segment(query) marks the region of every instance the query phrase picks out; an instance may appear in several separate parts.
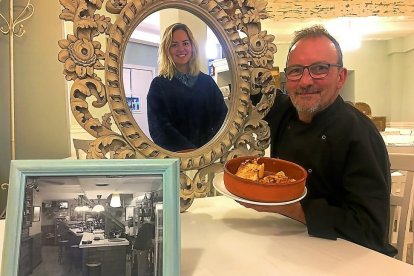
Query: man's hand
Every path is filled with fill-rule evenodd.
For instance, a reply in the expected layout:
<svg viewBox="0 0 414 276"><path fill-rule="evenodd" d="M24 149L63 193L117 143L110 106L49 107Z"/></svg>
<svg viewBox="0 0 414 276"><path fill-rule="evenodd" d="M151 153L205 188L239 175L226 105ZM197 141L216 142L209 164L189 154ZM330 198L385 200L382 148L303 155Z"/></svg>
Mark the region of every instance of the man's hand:
<svg viewBox="0 0 414 276"><path fill-rule="evenodd" d="M256 205L237 201L237 202L245 207L253 209L260 212L264 212L277 213L291 218L300 222L306 225L306 221L304 213L301 204L298 202L286 205L268 206L270 205Z"/></svg>

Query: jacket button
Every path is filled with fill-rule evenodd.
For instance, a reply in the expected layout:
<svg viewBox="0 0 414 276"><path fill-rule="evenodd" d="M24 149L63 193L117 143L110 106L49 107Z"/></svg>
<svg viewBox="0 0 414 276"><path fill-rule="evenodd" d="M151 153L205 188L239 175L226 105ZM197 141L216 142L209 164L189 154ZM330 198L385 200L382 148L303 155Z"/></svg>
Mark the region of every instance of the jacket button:
<svg viewBox="0 0 414 276"><path fill-rule="evenodd" d="M308 169L308 173L312 173L312 169Z"/></svg>
<svg viewBox="0 0 414 276"><path fill-rule="evenodd" d="M322 135L321 139L322 138L324 141L326 139L326 135Z"/></svg>

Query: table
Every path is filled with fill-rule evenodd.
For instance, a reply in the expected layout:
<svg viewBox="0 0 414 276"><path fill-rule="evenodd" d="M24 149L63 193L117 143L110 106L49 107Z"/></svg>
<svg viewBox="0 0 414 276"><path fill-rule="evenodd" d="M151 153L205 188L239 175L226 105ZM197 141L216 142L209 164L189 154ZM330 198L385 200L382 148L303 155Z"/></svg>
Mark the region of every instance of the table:
<svg viewBox="0 0 414 276"><path fill-rule="evenodd" d="M102 236L102 234L96 235L92 233L88 232L84 232L80 243L79 248L82 253L82 267L84 271L83 275L88 275L87 270L87 264L92 263L99 262L101 266L101 274L99 275L105 276L122 275L126 275L126 260L127 246L129 245L129 241L123 238L111 239L104 239L94 240L94 237L98 236ZM83 241L91 241L91 244L84 244Z"/></svg>
<svg viewBox="0 0 414 276"><path fill-rule="evenodd" d="M193 204L186 212L181 214L181 276L215 276L219 275L256 276L282 275L286 276L309 275L319 276L324 275L385 275L414 275L414 266L405 263L356 244L340 239L334 241L309 236L304 225L291 219L276 214L262 213L243 207L233 200L223 196L195 199Z"/></svg>
<svg viewBox="0 0 414 276"><path fill-rule="evenodd" d="M105 247L122 246L126 246L130 245L128 240L123 238L105 239L94 240L95 235L92 233L88 232L84 232L82 238L82 239L79 245L79 248L90 248ZM85 241L89 241L92 243L88 244L84 244L83 242Z"/></svg>
<svg viewBox="0 0 414 276"><path fill-rule="evenodd" d="M414 154L414 144L408 144L406 145L387 145L387 149L388 153L399 153Z"/></svg>

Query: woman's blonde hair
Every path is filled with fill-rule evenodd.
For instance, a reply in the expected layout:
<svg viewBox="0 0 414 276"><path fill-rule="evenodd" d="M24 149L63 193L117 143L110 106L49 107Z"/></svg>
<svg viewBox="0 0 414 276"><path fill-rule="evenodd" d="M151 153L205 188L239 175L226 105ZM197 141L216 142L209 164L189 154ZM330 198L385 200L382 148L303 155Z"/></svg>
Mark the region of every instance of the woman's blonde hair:
<svg viewBox="0 0 414 276"><path fill-rule="evenodd" d="M171 79L174 75L175 65L171 56L169 52L172 42L173 32L177 30L181 30L185 31L190 41L192 49L192 55L189 61L189 74L195 76L199 73L199 68L200 68L198 56L199 56L199 51L198 46L191 31L185 24L179 23L175 23L166 28L159 48L159 54L158 58L159 68L159 75Z"/></svg>

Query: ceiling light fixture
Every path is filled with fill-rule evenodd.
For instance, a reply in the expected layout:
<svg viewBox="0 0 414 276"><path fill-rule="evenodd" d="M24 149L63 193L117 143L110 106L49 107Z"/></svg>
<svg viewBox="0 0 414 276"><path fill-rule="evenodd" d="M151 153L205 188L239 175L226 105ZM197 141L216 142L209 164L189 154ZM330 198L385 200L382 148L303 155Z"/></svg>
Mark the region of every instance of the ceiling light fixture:
<svg viewBox="0 0 414 276"><path fill-rule="evenodd" d="M366 31L363 26L366 22L361 20L357 21L354 19L343 17L329 20L324 24L327 29L338 41L341 47L342 51L351 51L356 50L360 48L362 39Z"/></svg>
<svg viewBox="0 0 414 276"><path fill-rule="evenodd" d="M93 207L92 210L94 212L100 212L105 211L105 210L104 206L100 204L101 195L97 195L98 200L98 204Z"/></svg>
<svg viewBox="0 0 414 276"><path fill-rule="evenodd" d="M98 183L96 184L95 185L95 186L100 187L105 187L110 185L107 183Z"/></svg>
<svg viewBox="0 0 414 276"><path fill-rule="evenodd" d="M82 211L81 200L81 196L83 195L78 195L78 200L77 205L74 210L76 212L80 212Z"/></svg>
<svg viewBox="0 0 414 276"><path fill-rule="evenodd" d="M75 207L74 211L77 212L85 212L90 210L88 209L90 209L88 205L83 205L83 200L84 196L83 195L79 195L78 198L78 205L79 206Z"/></svg>
<svg viewBox="0 0 414 276"><path fill-rule="evenodd" d="M112 207L116 207L114 208L121 207L121 203L120 194L118 193L113 193L111 198L110 205Z"/></svg>

